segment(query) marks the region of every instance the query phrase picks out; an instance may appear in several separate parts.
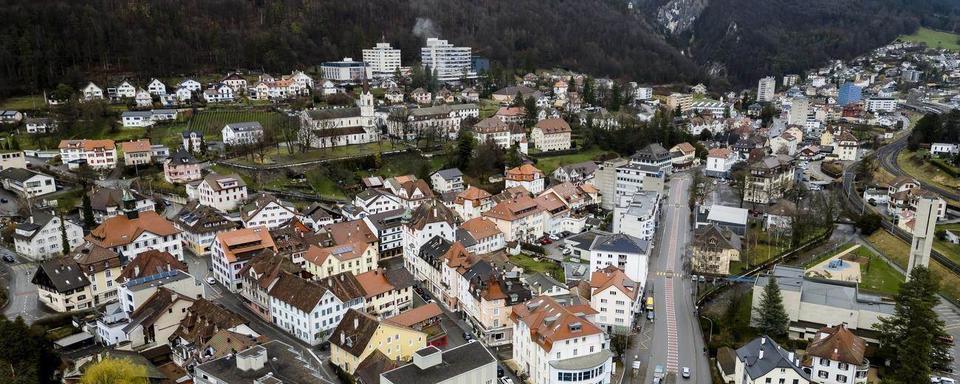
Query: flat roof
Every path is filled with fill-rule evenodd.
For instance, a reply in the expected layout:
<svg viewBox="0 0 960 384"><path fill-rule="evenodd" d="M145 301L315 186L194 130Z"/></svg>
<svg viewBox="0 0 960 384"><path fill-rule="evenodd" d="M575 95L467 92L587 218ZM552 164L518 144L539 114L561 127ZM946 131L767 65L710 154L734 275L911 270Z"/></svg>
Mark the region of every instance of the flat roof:
<svg viewBox="0 0 960 384"><path fill-rule="evenodd" d="M732 207L714 204L711 208L707 218L708 221L713 221L743 225L747 225L748 210L742 208Z"/></svg>
<svg viewBox="0 0 960 384"><path fill-rule="evenodd" d="M493 370L497 360L478 342L474 341L442 352L442 362L434 366L425 369L421 369L412 363L407 364L382 374L381 377L397 384L404 383L431 384L445 382L450 379L490 364ZM431 354L436 352L425 352L431 348L429 347L416 352L422 356Z"/></svg>

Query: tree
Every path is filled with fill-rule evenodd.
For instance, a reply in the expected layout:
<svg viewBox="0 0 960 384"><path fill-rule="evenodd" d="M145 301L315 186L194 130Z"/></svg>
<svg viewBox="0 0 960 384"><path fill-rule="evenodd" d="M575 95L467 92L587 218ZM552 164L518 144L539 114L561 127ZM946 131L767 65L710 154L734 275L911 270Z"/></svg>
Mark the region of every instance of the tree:
<svg viewBox="0 0 960 384"><path fill-rule="evenodd" d="M860 230L863 235L869 235L873 233L877 230L881 228L882 224L882 217L875 213L869 212L862 215L857 219L856 225Z"/></svg>
<svg viewBox="0 0 960 384"><path fill-rule="evenodd" d="M520 91L517 91L517 92L515 96L510 105L512 107L523 107L524 105L524 99Z"/></svg>
<svg viewBox="0 0 960 384"><path fill-rule="evenodd" d="M84 227L88 229L94 228L96 224L93 211L91 202L86 185L84 185L82 199L82 211Z"/></svg>
<svg viewBox="0 0 960 384"><path fill-rule="evenodd" d="M611 91L611 95L608 107L609 110L614 112L619 111L620 107L623 103L622 89L619 83L615 82L614 83Z"/></svg>
<svg viewBox="0 0 960 384"><path fill-rule="evenodd" d="M528 128L533 126L537 123L538 115L537 100L531 96L524 100L523 106L525 111L525 115L524 124Z"/></svg>
<svg viewBox="0 0 960 384"><path fill-rule="evenodd" d="M767 104L762 108L760 116L762 123L763 127L768 127L773 120L777 113L777 112L774 106L770 104Z"/></svg>
<svg viewBox="0 0 960 384"><path fill-rule="evenodd" d="M583 79L583 96L583 101L589 105L596 105L596 93L594 83L592 79L588 77Z"/></svg>
<svg viewBox="0 0 960 384"><path fill-rule="evenodd" d="M88 367L81 378L81 384L145 384L149 383L147 376L147 370L145 366L138 365L127 359L113 358L106 358Z"/></svg>
<svg viewBox="0 0 960 384"><path fill-rule="evenodd" d="M469 168L470 163L475 145L475 140L472 133L465 130L461 130L458 136L455 157L453 160L453 164L457 169L465 170Z"/></svg>
<svg viewBox="0 0 960 384"><path fill-rule="evenodd" d="M746 178L749 171L743 163L736 163L731 169L732 181L733 179L732 187L739 200L739 207L742 208L745 200L746 188Z"/></svg>
<svg viewBox="0 0 960 384"><path fill-rule="evenodd" d="M71 98L74 93L73 88L66 84L60 83L56 87L49 95L50 99L62 102L67 100Z"/></svg>
<svg viewBox="0 0 960 384"><path fill-rule="evenodd" d="M765 288L761 296L758 311L759 312L758 329L764 334L774 337L786 335L789 321L789 317L786 312L783 305L781 293L775 277L771 275Z"/></svg>
<svg viewBox="0 0 960 384"><path fill-rule="evenodd" d="M53 350L52 342L46 339L42 332L27 326L22 318L18 317L12 321L5 318L0 318L0 378L4 378L2 382L14 384L50 384L59 382L56 378L56 372L60 359Z"/></svg>
<svg viewBox="0 0 960 384"><path fill-rule="evenodd" d="M944 323L933 309L940 301L937 295L939 288L939 282L926 267L917 266L912 271L907 282L901 285L897 297L893 316L880 317L880 323L874 327L879 331L880 354L888 360L892 369L891 382L901 384L916 383L918 378L928 378L933 369L948 366L949 346L945 341L948 337L944 329Z"/></svg>
<svg viewBox="0 0 960 384"><path fill-rule="evenodd" d="M66 221L62 213L59 216L60 224L61 224L60 228L62 241L62 251L65 256L70 252L70 246L65 225L66 225Z"/></svg>

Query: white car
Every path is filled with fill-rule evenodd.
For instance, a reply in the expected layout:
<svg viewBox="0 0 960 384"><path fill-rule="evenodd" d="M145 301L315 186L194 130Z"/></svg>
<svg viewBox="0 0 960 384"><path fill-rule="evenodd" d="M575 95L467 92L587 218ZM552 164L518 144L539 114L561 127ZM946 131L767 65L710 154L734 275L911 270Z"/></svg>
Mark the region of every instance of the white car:
<svg viewBox="0 0 960 384"><path fill-rule="evenodd" d="M572 250L569 248L565 248L561 253L562 255L567 256L571 254L572 254Z"/></svg>
<svg viewBox="0 0 960 384"><path fill-rule="evenodd" d="M213 285L217 282L216 281L213 276L206 278L206 282L211 285Z"/></svg>

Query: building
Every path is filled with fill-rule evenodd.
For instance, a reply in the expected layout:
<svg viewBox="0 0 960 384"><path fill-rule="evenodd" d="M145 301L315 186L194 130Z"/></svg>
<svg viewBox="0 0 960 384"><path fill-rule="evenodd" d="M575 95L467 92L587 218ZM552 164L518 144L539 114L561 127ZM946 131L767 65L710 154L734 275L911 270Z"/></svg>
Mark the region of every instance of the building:
<svg viewBox="0 0 960 384"><path fill-rule="evenodd" d="M72 222L53 215L49 210L33 209L30 216L23 222L16 225L13 236L16 252L33 260L43 260L59 256L82 243L83 239L83 231L80 226ZM64 243L71 249L63 250ZM63 238L65 233L67 239Z"/></svg>
<svg viewBox="0 0 960 384"><path fill-rule="evenodd" d="M866 98L865 106L866 110L876 113L877 112L884 112L891 113L896 111L898 103L896 99L892 98L880 97L872 97L867 99Z"/></svg>
<svg viewBox="0 0 960 384"><path fill-rule="evenodd" d="M272 340L262 344L254 345L244 350L234 353L230 353L223 356L203 363L196 366L192 379L198 384L255 384L278 383L300 383L315 382L324 375L311 364L305 364L304 361L312 361L312 357L303 355L297 348L276 340Z"/></svg>
<svg viewBox="0 0 960 384"><path fill-rule="evenodd" d="M691 266L693 271L701 274L726 275L730 273L730 262L739 261L742 247L740 236L725 228L712 224L697 228L690 246L691 250Z"/></svg>
<svg viewBox="0 0 960 384"><path fill-rule="evenodd" d="M737 357L734 376L738 384L764 384L768 383L801 384L807 384L811 383L809 374L802 370L799 364L799 358L793 352L789 352L781 347L773 340L764 335L736 350Z"/></svg>
<svg viewBox="0 0 960 384"><path fill-rule="evenodd" d="M790 99L789 102L790 109L789 110L787 124L804 126L807 121L810 108L810 101L805 97L795 97Z"/></svg>
<svg viewBox="0 0 960 384"><path fill-rule="evenodd" d="M745 180L744 195L743 200L746 202L762 204L771 204L783 197L785 192L793 188L795 177L792 158L781 155L768 156L750 166Z"/></svg>
<svg viewBox="0 0 960 384"><path fill-rule="evenodd" d="M774 100L776 85L776 79L771 76L759 79L758 85L757 96L757 101L762 102L771 102Z"/></svg>
<svg viewBox="0 0 960 384"><path fill-rule="evenodd" d="M241 221L246 228L262 227L266 227L270 230L278 229L288 223L295 218L301 217L292 203L282 201L269 194L262 194L251 202L242 206L239 210Z"/></svg>
<svg viewBox="0 0 960 384"><path fill-rule="evenodd" d="M29 199L56 192L56 182L53 177L23 168L7 168L0 171L0 180L4 189L15 193L20 197Z"/></svg>
<svg viewBox="0 0 960 384"><path fill-rule="evenodd" d="M594 183L597 187L602 198L600 203L602 208L609 210L613 210L617 202L617 188L620 183L618 172L619 168L627 166L629 161L628 159L619 158L605 161L598 166L594 178Z"/></svg>
<svg viewBox="0 0 960 384"><path fill-rule="evenodd" d="M373 78L373 71L371 66L367 63L360 61L355 61L349 57L339 61L323 62L320 66L320 70L323 78L337 83L350 84L357 84L363 82L364 80Z"/></svg>
<svg viewBox="0 0 960 384"><path fill-rule="evenodd" d="M168 253L154 250L149 250L138 255L125 264L119 273L110 272L117 277L110 280L117 283L116 291L122 311L129 314L141 308L149 297L160 289L166 289L191 298L198 298L202 297L204 289L199 281L188 273L188 268L186 264ZM81 251L94 255L98 253L103 253L104 249L85 244ZM86 256L94 260L106 258L104 256L92 257ZM117 254L110 252L109 257L116 258Z"/></svg>
<svg viewBox="0 0 960 384"><path fill-rule="evenodd" d="M860 142L850 131L845 131L834 138L834 149L833 154L836 155L839 160L844 161L858 161L860 158L860 153L859 148Z"/></svg>
<svg viewBox="0 0 960 384"><path fill-rule="evenodd" d="M249 260L264 250L277 251L277 247L266 228L259 227L257 228L244 228L217 234L213 243L211 257L214 278L233 293L242 289L240 272Z"/></svg>
<svg viewBox="0 0 960 384"><path fill-rule="evenodd" d="M837 100L837 105L843 107L855 103L859 102L861 99L862 89L858 86L851 82L846 82L842 84L839 90Z"/></svg>
<svg viewBox="0 0 960 384"><path fill-rule="evenodd" d="M370 244L356 239L354 243L340 244L328 247L323 247L311 244L303 256L305 262L303 267L316 278L324 278L345 272L349 272L356 276L362 273L374 270L377 266L379 258L376 244Z"/></svg>
<svg viewBox="0 0 960 384"><path fill-rule="evenodd" d="M590 269L594 271L603 269L610 265L622 270L631 281L646 282L648 260L649 242L623 234L598 234L589 246L590 256Z"/></svg>
<svg viewBox="0 0 960 384"><path fill-rule="evenodd" d="M412 271L417 257L425 243L438 236L449 241L456 241L456 231L459 219L455 212L436 199L432 199L415 208L404 221L404 228L403 237L405 265Z"/></svg>
<svg viewBox="0 0 960 384"><path fill-rule="evenodd" d="M155 211L155 204L153 200L134 191L127 189L97 188L88 194L91 204L91 209L96 223L101 223L106 219L115 216L124 214L125 208L124 199L129 200L128 204L139 212L151 211ZM81 209L81 218L85 215Z"/></svg>
<svg viewBox="0 0 960 384"><path fill-rule="evenodd" d="M930 154L935 156L942 157L947 157L947 158L955 156L960 152L960 144L952 143L941 143L935 142L931 143L930 150ZM0 169L7 167L0 166Z"/></svg>
<svg viewBox="0 0 960 384"><path fill-rule="evenodd" d="M476 217L463 222L457 230L456 235L457 241L464 245L468 251L477 254L484 254L499 251L506 247L505 235L500 230L494 222L481 217Z"/></svg>
<svg viewBox="0 0 960 384"><path fill-rule="evenodd" d="M387 270L380 267L354 276L364 292L365 307L363 309L367 313L382 319L398 315L413 307L413 288L414 278L406 269L400 268Z"/></svg>
<svg viewBox="0 0 960 384"><path fill-rule="evenodd" d="M433 189L439 193L445 193L454 192L458 193L464 190L463 174L457 167L435 171L430 177Z"/></svg>
<svg viewBox="0 0 960 384"><path fill-rule="evenodd" d="M531 139L535 148L541 151L561 151L570 149L571 145L570 135L572 131L568 123L561 118L548 118L543 120L538 121L531 131Z"/></svg>
<svg viewBox="0 0 960 384"><path fill-rule="evenodd" d="M18 150L0 150L0 170L11 168L20 168L25 169L27 168L27 164L24 151Z"/></svg>
<svg viewBox="0 0 960 384"><path fill-rule="evenodd" d="M755 325L759 315L758 310L762 293L772 276L776 277L776 282L780 288L784 306L789 318L788 336L792 339L813 339L821 328L830 324L841 324L871 342L877 342L874 326L879 323L879 318L894 315L894 305L891 301L862 292L857 287L857 283L806 277L803 268L776 265L770 273L759 277L753 287L753 299L751 317L751 323Z"/></svg>
<svg viewBox="0 0 960 384"><path fill-rule="evenodd" d="M597 312L595 324L603 328L609 334L628 334L633 330L634 320L640 311L644 288L643 283L630 280L623 271L613 266L609 266L591 273L589 282L590 290L590 306Z"/></svg>
<svg viewBox="0 0 960 384"><path fill-rule="evenodd" d="M841 323L835 326L821 328L815 337L806 348L806 355L803 361L804 369L808 371L812 382L826 384L866 384L870 366L869 362L864 356L866 349L866 343L863 338L856 336Z"/></svg>
<svg viewBox="0 0 960 384"><path fill-rule="evenodd" d="M414 353L412 362L380 374L380 384L402 384L409 383L432 384L485 383L493 383L497 378L497 360L481 343L467 343L457 347L443 351L434 346L429 346Z"/></svg>
<svg viewBox="0 0 960 384"><path fill-rule="evenodd" d="M496 117L489 117L478 122L474 126L475 137L480 144L491 141L500 147L506 149L512 148L515 143L512 136L513 126Z"/></svg>
<svg viewBox="0 0 960 384"><path fill-rule="evenodd" d="M24 122L25 127L27 133L32 134L43 134L48 132L52 132L56 130L56 122L49 118L42 117L38 118L26 118Z"/></svg>
<svg viewBox="0 0 960 384"><path fill-rule="evenodd" d="M141 253L153 249L168 252L178 259L183 260L180 231L164 218L153 211L138 212L134 206L132 199L127 199L124 214L108 218L90 232L86 239L94 244L111 250L127 258L132 258Z"/></svg>
<svg viewBox="0 0 960 384"><path fill-rule="evenodd" d="M525 194L517 196L500 202L487 211L482 213L482 217L492 221L504 235L507 242L519 241L524 242L533 242L544 234L546 218L542 209L536 200Z"/></svg>
<svg viewBox="0 0 960 384"><path fill-rule="evenodd" d="M85 140L62 140L58 146L62 162L67 165L72 169L84 164L93 169L111 169L115 167L117 162L117 157L114 140Z"/></svg>
<svg viewBox="0 0 960 384"><path fill-rule="evenodd" d="M310 146L317 148L325 148L355 144L360 144L379 141L379 132L375 113L373 96L365 86L356 106L347 108L333 108L304 110L301 115L301 134L310 136Z"/></svg>
<svg viewBox="0 0 960 384"><path fill-rule="evenodd" d="M731 231L736 234L742 236L746 235L748 217L749 213L747 209L714 204L708 209L701 205L698 210L696 228L713 224Z"/></svg>
<svg viewBox="0 0 960 384"><path fill-rule="evenodd" d="M213 173L210 173L194 186L194 184L188 184L187 191L189 197L197 200L199 204L209 206L225 212L233 210L247 198L247 190L245 182L236 175L224 176Z"/></svg>
<svg viewBox="0 0 960 384"><path fill-rule="evenodd" d="M221 133L222 140L224 144L229 146L253 144L260 142L264 136L264 130L262 126L259 122L244 122L227 124L222 128Z"/></svg>
<svg viewBox="0 0 960 384"><path fill-rule="evenodd" d="M437 137L453 140L458 136L463 121L467 118L479 118L479 107L475 104L443 104L439 105L402 110L389 116L387 120L387 129L390 135L412 141L431 134ZM410 94L419 101L427 101L422 99L420 94ZM425 93L426 97L429 97L430 93Z"/></svg>
<svg viewBox="0 0 960 384"><path fill-rule="evenodd" d="M918 201L912 231L912 241L907 272L908 279L914 267L921 266L926 267L929 265L930 255L932 248L938 214L937 213L942 200L938 198L920 197Z"/></svg>
<svg viewBox="0 0 960 384"><path fill-rule="evenodd" d="M655 192L639 191L631 195L621 198L620 204L614 209L612 227L612 232L624 234L640 239L650 241L652 239L656 229L656 224L659 213L660 194Z"/></svg>
<svg viewBox="0 0 960 384"><path fill-rule="evenodd" d="M196 256L209 256L214 239L218 234L238 229L240 224L225 216L223 212L212 207L200 204L196 202L191 202L178 212L173 223L176 228L181 231L181 235L185 246Z"/></svg>
<svg viewBox="0 0 960 384"><path fill-rule="evenodd" d="M129 166L148 165L152 163L152 149L149 139L143 139L134 141L121 142L119 146L120 150L123 153L124 165Z"/></svg>
<svg viewBox="0 0 960 384"><path fill-rule="evenodd" d="M56 312L69 312L92 308L93 297L89 281L82 271L79 265L74 259L67 257L61 257L42 262L38 266L30 282L38 287L38 298L41 303Z"/></svg>
<svg viewBox="0 0 960 384"><path fill-rule="evenodd" d="M540 170L531 164L523 164L522 166L506 170L505 181L505 188L509 188L519 186L524 188L529 192L533 194L538 194L544 191L544 173Z"/></svg>
<svg viewBox="0 0 960 384"><path fill-rule="evenodd" d="M362 51L363 62L368 65L373 77L378 78L386 78L393 77L400 70L401 62L401 53L400 49L392 48L389 43L384 42L382 43L377 43L374 48L366 49Z"/></svg>
<svg viewBox="0 0 960 384"><path fill-rule="evenodd" d="M404 219L408 216L408 210L401 208L396 209L367 215L362 219L364 222L379 240L379 255L381 259L397 256L402 254L403 250Z"/></svg>
<svg viewBox="0 0 960 384"><path fill-rule="evenodd" d="M513 306L511 319L514 323L513 343L513 361L518 365L518 373L527 375L532 383L543 384L558 384L575 381L603 384L610 384L613 370L613 353L608 345L606 334L591 321L598 313L586 304L561 301L549 296L540 296Z"/></svg>
<svg viewBox="0 0 960 384"><path fill-rule="evenodd" d="M81 91L84 100L86 101L103 99L104 97L103 89L98 86L92 82L89 82Z"/></svg>
<svg viewBox="0 0 960 384"><path fill-rule="evenodd" d="M436 80L444 82L454 82L463 79L469 79L474 78L478 75L472 68L472 51L470 47L457 47L445 40L441 40L437 38L429 37L426 42L426 46L421 48L421 61L423 66L435 73Z"/></svg>
<svg viewBox="0 0 960 384"><path fill-rule="evenodd" d="M708 151L707 161L704 172L706 176L718 178L727 178L731 177L730 171L732 167L737 161L737 156L730 148L713 148Z"/></svg>
<svg viewBox="0 0 960 384"><path fill-rule="evenodd" d="M585 162L567 165L556 168L552 175L554 179L562 183L569 182L575 185L580 185L594 179L598 166L594 161L587 161Z"/></svg>
<svg viewBox="0 0 960 384"><path fill-rule="evenodd" d="M180 148L164 162L163 166L164 180L172 184L180 184L187 183L198 180L202 177L200 164L185 148Z"/></svg>
<svg viewBox="0 0 960 384"><path fill-rule="evenodd" d="M343 318L329 338L331 347L330 362L352 376L355 373L359 364L375 351L382 353L389 359L400 361L409 361L417 350L423 349L426 345L427 334L389 322L381 322L371 315L352 309L347 311Z"/></svg>
<svg viewBox="0 0 960 384"><path fill-rule="evenodd" d="M296 337L308 345L315 346L324 341L329 330L335 327L339 321L338 310L343 304L333 292L320 283L310 281L289 273L280 273L277 279L269 287L270 316L273 324Z"/></svg>

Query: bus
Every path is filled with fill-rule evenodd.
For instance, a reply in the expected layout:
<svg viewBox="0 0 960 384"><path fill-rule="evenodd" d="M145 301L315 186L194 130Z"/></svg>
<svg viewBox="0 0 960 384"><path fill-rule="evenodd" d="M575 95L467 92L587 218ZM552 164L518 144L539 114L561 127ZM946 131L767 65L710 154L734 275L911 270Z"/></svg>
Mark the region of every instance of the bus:
<svg viewBox="0 0 960 384"><path fill-rule="evenodd" d="M646 300L646 307L645 305L646 310L650 311L654 310L654 300L652 296L648 296Z"/></svg>

